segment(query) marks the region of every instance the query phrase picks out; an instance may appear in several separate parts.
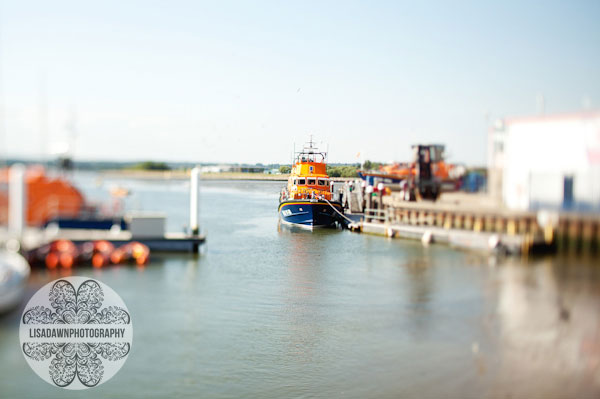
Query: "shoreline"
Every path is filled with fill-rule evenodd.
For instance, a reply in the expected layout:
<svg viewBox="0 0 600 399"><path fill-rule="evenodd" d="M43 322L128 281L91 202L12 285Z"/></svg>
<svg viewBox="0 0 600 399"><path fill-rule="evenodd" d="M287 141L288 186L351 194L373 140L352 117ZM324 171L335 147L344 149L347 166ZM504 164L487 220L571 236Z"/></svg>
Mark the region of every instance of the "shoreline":
<svg viewBox="0 0 600 399"><path fill-rule="evenodd" d="M97 173L104 178L126 178L152 180L186 180L190 178L190 170L160 171L130 170L102 170ZM252 181L287 181L290 174L275 174L253 173L231 172L224 172L218 173L211 172L200 174L200 179L209 180L229 180ZM332 177L331 181L350 181L358 178Z"/></svg>
<svg viewBox="0 0 600 399"><path fill-rule="evenodd" d="M190 178L190 170L160 171L116 170L104 170L97 173L105 178L110 177L156 180L186 180ZM214 173L201 173L199 178L207 180L244 180L277 181L287 181L289 175L272 175L261 173L252 173L232 172Z"/></svg>

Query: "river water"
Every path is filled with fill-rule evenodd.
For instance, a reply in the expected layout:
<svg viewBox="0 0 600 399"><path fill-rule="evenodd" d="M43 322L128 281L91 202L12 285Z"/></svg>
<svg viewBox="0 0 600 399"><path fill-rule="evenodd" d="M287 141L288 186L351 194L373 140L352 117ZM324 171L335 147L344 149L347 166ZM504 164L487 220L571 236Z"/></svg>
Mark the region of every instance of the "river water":
<svg viewBox="0 0 600 399"><path fill-rule="evenodd" d="M122 265L97 270L83 266L70 271L34 270L28 286L27 299L43 284L70 273L95 278L109 285L123 298L132 316L134 335L132 350L123 368L110 381L82 393L87 397L204 397L208 398L367 397L598 397L600 393L600 268L596 259L571 257L497 258L436 245L423 247L420 242L394 240L338 230L298 231L278 227L277 201L282 182L205 181L201 187L201 224L208 238L200 256L153 254L151 263L144 268ZM106 188L117 183L131 189L134 194L126 201L129 208L167 212L169 231L182 231L188 216L188 182L99 179L98 175L77 175L78 184L92 200L106 200ZM18 328L21 309L0 318L0 398L67 398L83 394L50 386L30 370L19 347Z"/></svg>

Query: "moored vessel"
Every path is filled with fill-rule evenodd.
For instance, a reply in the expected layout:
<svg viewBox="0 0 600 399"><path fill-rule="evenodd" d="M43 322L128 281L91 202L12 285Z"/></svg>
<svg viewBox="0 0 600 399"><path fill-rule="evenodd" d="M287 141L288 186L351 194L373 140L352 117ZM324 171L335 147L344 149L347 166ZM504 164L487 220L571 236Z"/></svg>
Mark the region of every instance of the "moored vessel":
<svg viewBox="0 0 600 399"><path fill-rule="evenodd" d="M22 298L25 293L27 281L30 273L30 267L25 258L16 252L0 249L0 315L13 309L19 304Z"/></svg>
<svg viewBox="0 0 600 399"><path fill-rule="evenodd" d="M317 227L334 227L344 213L341 203L332 200L332 184L327 172L327 153L319 151L314 145L312 138L301 151L296 152L287 186L282 191L278 208L280 219L283 223L310 229Z"/></svg>

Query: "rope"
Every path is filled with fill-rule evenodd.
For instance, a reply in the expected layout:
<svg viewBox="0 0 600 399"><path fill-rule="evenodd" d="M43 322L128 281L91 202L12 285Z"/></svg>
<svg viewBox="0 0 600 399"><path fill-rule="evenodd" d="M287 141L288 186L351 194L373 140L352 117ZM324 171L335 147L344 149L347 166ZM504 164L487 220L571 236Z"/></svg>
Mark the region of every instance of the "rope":
<svg viewBox="0 0 600 399"><path fill-rule="evenodd" d="M351 223L355 222L354 221L347 217L339 211L338 212L337 208L332 205L326 198L322 197L320 198L322 199L328 203L334 210L335 211L341 216Z"/></svg>

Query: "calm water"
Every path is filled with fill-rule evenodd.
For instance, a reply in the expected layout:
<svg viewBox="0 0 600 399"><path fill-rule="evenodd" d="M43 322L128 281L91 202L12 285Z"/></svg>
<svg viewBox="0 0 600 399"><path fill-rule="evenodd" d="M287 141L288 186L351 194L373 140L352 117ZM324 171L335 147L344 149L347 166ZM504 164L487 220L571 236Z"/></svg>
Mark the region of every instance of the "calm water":
<svg viewBox="0 0 600 399"><path fill-rule="evenodd" d="M121 266L102 269L78 268L74 273L99 279L120 293L132 315L134 334L133 348L125 365L115 377L99 387L84 392L85 397L251 397L272 398L295 397L566 397L598 397L600 393L600 270L594 259L572 260L565 258L497 259L434 245L426 248L417 243L330 230L306 232L278 228L276 209L281 182L203 182L201 198L202 228L209 237L202 256L187 256L155 255L148 267ZM25 363L18 341L19 310L0 319L0 397L79 398L80 394L52 387L35 375ZM119 181L134 191L127 206L168 212L170 231L181 231L187 220L188 182ZM99 188L95 176L78 176L79 183L91 199L104 199L103 191L116 180L105 180ZM28 298L42 285L65 274L37 270L30 280Z"/></svg>

